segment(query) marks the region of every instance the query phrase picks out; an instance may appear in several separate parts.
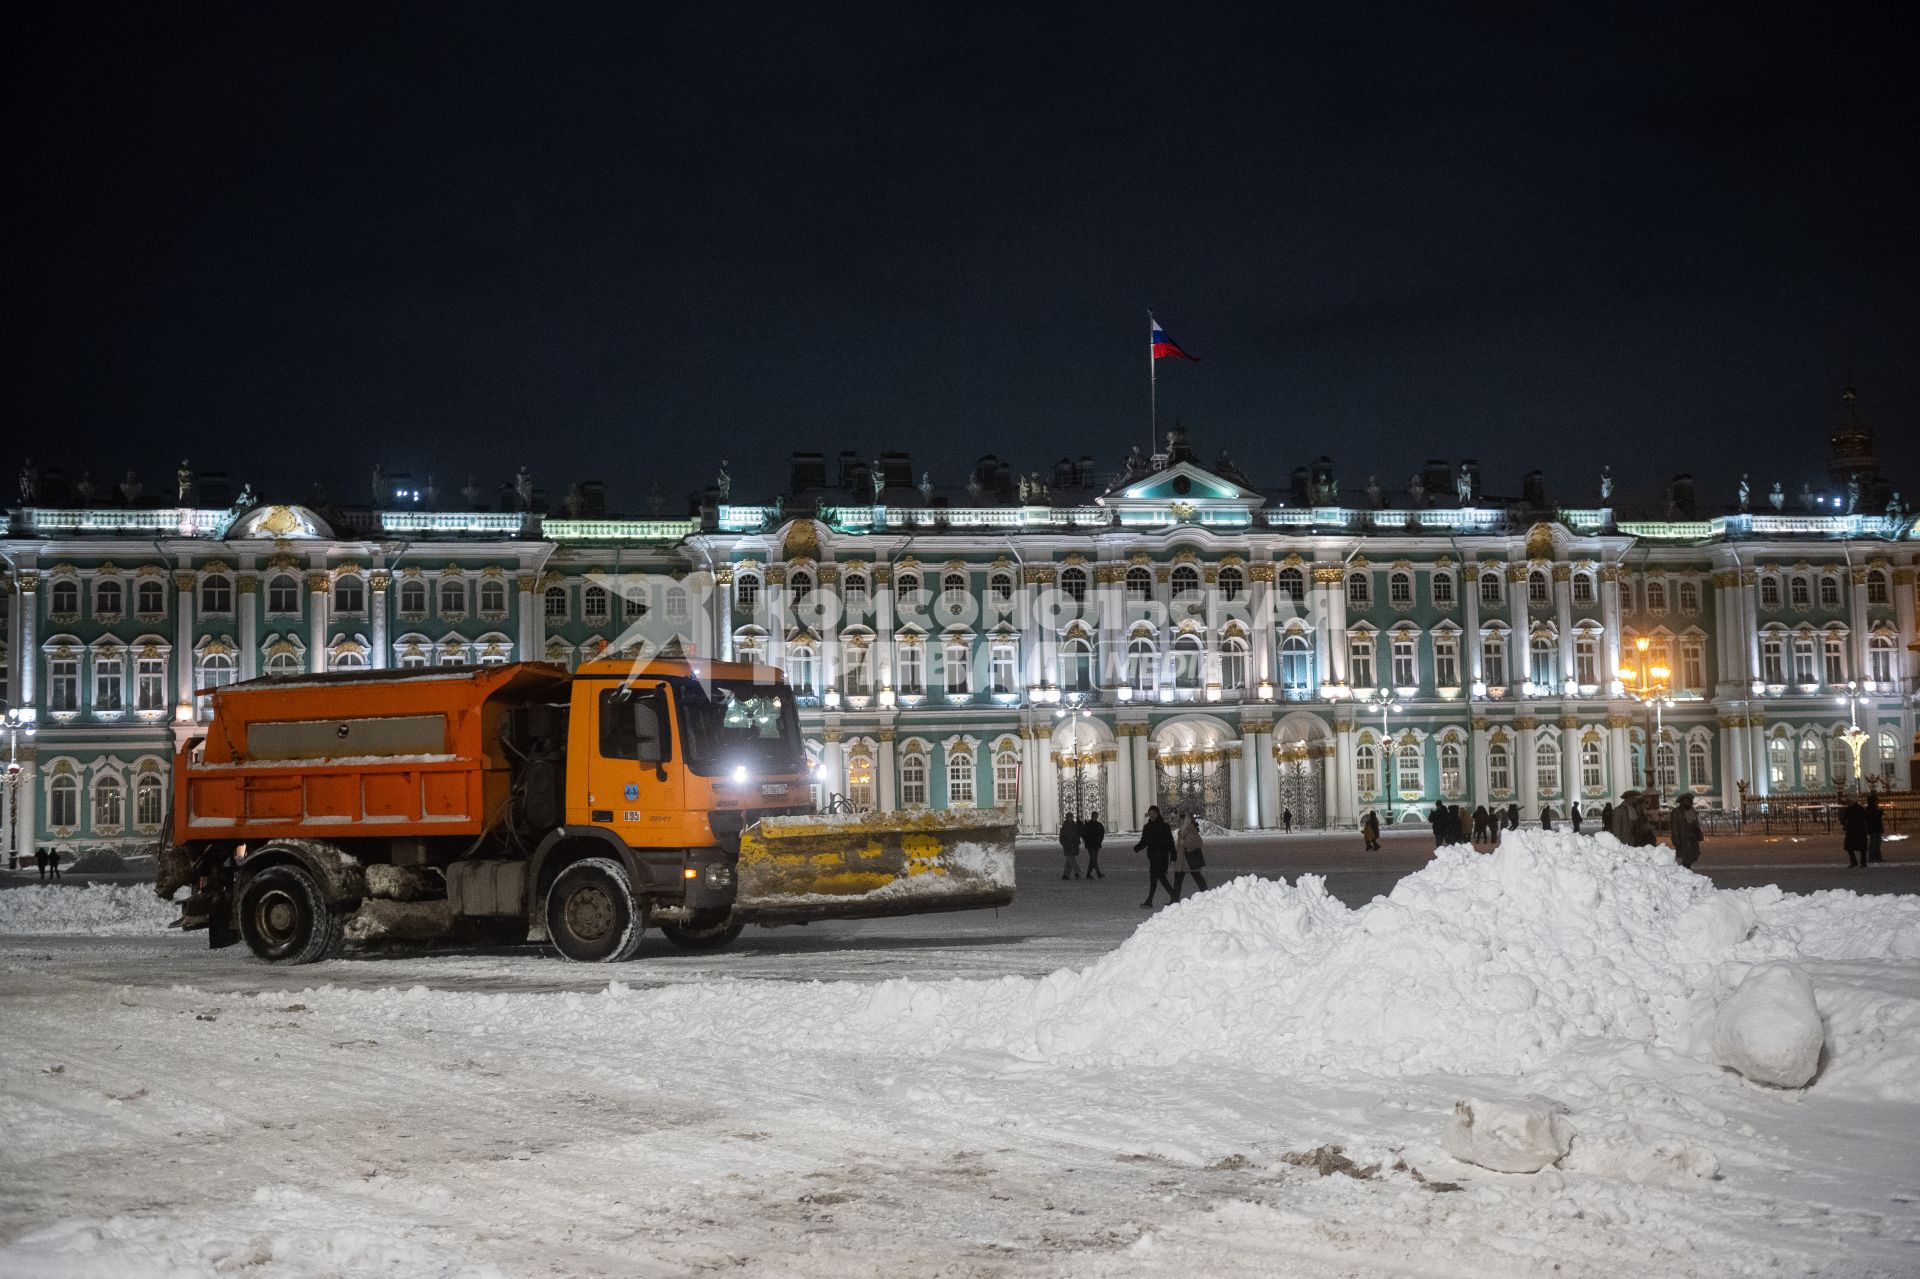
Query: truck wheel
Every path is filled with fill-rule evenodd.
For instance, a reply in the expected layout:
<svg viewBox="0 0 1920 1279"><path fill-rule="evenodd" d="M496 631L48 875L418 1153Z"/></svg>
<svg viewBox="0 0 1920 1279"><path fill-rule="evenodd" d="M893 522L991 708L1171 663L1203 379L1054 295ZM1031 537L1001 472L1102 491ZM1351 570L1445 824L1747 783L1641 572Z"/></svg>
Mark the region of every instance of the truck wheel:
<svg viewBox="0 0 1920 1279"><path fill-rule="evenodd" d="M658 927L668 941L681 950L694 953L712 952L723 949L739 937L745 926L742 922L728 922L702 929L661 922Z"/></svg>
<svg viewBox="0 0 1920 1279"><path fill-rule="evenodd" d="M644 909L634 894L625 867L608 858L588 858L570 864L559 872L547 893L545 909L549 938L561 956L579 962L619 962L630 958L638 948L644 932Z"/></svg>
<svg viewBox="0 0 1920 1279"><path fill-rule="evenodd" d="M307 964L335 956L344 943L345 914L330 907L317 881L306 869L293 865L279 865L262 870L249 879L240 899L240 926L243 937L253 954L266 962L278 964Z"/></svg>

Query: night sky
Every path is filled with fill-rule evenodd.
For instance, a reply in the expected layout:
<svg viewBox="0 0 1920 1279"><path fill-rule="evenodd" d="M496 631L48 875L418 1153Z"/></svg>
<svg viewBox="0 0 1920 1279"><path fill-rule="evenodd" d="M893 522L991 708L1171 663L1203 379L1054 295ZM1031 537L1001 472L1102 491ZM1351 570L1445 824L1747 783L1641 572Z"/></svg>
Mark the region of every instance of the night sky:
<svg viewBox="0 0 1920 1279"><path fill-rule="evenodd" d="M1537 465L1565 504L1588 504L1608 462L1626 499L1653 495L1677 469L1697 473L1704 503L1726 503L1741 469L1756 486L1821 478L1826 429L1851 378L1895 485L1920 499L1920 318L1912 56L1897 9L1832 5L1678 18L1679 6L1301 5L1230 19L1225 8L1088 6L1067 18L993 6L759 7L333 4L60 6L12 29L7 499L21 457L106 479L132 465L163 489L180 457L294 497L317 479L339 500L366 501L370 464L436 477L451 502L469 470L491 489L524 462L554 498L574 479L606 479L614 507L636 512L657 483L672 514L730 458L736 501L778 491L792 449L905 449L952 494L987 451L1029 470L1088 452L1107 470L1147 436L1147 308L1201 364L1160 363L1162 425L1184 418L1205 458L1225 447L1256 480L1282 491L1291 468L1329 451L1345 485L1399 488L1425 458L1480 457L1493 493Z"/></svg>

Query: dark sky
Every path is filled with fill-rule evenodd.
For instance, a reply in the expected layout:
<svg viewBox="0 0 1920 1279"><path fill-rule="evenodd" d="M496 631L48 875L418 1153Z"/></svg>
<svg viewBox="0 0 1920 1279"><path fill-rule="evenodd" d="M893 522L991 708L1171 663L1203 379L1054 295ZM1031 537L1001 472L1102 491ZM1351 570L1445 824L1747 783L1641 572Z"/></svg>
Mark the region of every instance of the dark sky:
<svg viewBox="0 0 1920 1279"><path fill-rule="evenodd" d="M1568 504L1588 500L1605 462L1631 497L1688 468L1717 499L1749 468L1757 486L1815 476L1849 375L1897 485L1920 491L1920 327L1912 56L1896 9L1832 4L1687 17L1675 5L1292 5L1241 18L1224 6L1089 7L1055 18L1027 6L777 7L329 4L54 6L10 40L9 476L21 456L102 476L134 465L158 485L183 455L283 493L320 479L339 498L364 500L370 464L495 485L524 461L547 490L596 475L630 511L657 482L673 507L729 457L738 499L777 489L791 449L906 449L951 490L985 451L1029 469L1087 451L1108 468L1147 433L1146 308L1203 364L1161 363L1160 410L1270 484L1324 450L1353 487L1376 471L1391 490L1427 457L1481 457L1494 492L1537 465Z"/></svg>

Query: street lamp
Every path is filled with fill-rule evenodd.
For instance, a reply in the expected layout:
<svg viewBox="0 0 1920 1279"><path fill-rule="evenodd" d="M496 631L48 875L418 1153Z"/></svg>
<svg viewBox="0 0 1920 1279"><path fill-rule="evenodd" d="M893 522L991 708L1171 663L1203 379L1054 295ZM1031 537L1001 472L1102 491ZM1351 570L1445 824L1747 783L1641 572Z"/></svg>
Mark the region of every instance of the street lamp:
<svg viewBox="0 0 1920 1279"><path fill-rule="evenodd" d="M22 772L18 757L19 737L24 734L31 741L35 733L36 712L30 708L8 708L4 716L4 728L7 735L8 756L5 779L6 796L4 832L9 868L17 868L18 846L15 833L19 823L18 794Z"/></svg>
<svg viewBox="0 0 1920 1279"><path fill-rule="evenodd" d="M1850 714L1850 727L1841 735L1850 750L1856 792L1863 790L1861 760L1862 750L1870 735L1858 726L1857 707L1864 698L1859 692L1857 681L1848 680L1848 694L1837 699L1848 706Z"/></svg>
<svg viewBox="0 0 1920 1279"><path fill-rule="evenodd" d="M1381 779L1385 796L1387 825L1391 826L1393 822L1393 766L1395 753L1389 736L1389 716L1391 712L1402 708L1392 688L1384 686L1376 690L1382 716L1381 741Z"/></svg>
<svg viewBox="0 0 1920 1279"><path fill-rule="evenodd" d="M1054 712L1056 719L1065 718L1069 719L1069 739L1066 760L1072 780L1070 791L1072 814L1078 821L1084 798L1082 793L1084 781L1078 744L1078 724L1084 718L1091 718L1092 712L1085 704L1089 694L1083 692L1061 693L1056 691L1053 698L1061 704Z"/></svg>
<svg viewBox="0 0 1920 1279"><path fill-rule="evenodd" d="M1650 708L1650 733L1646 756L1647 776L1658 796L1664 799L1664 784L1657 771L1657 752L1662 732L1662 707L1672 704L1671 670L1664 666L1650 664L1650 640L1642 635L1635 640L1637 666L1622 666L1618 672L1625 694Z"/></svg>

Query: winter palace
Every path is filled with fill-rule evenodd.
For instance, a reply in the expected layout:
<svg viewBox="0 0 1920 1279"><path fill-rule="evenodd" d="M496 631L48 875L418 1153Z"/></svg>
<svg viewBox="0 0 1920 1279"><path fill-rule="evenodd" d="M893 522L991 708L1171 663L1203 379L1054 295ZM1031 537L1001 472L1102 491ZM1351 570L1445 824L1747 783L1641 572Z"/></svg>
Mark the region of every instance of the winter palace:
<svg viewBox="0 0 1920 1279"><path fill-rule="evenodd" d="M1537 471L1509 498L1482 494L1477 464L1433 462L1394 493L1340 486L1327 458L1294 472L1290 489L1258 492L1227 457L1204 466L1183 430L1109 476L1084 459L1024 477L989 456L954 494L937 492L903 455L796 454L787 493L761 505L735 502L725 467L685 519L607 517L598 485L574 485L551 510L524 472L490 498L470 483L456 509L393 475L362 504L228 500L221 478L182 471L157 504L132 477L111 492L26 468L4 542L7 851L152 844L166 817L170 755L202 731L207 690L237 680L292 673L682 651L779 666L800 698L819 797L878 807L1010 805L1035 833L1094 808L1116 829L1135 829L1148 802L1194 809L1231 828L1353 826L1370 809L1387 821L1423 821L1435 802L1518 805L1529 819L1648 785L1716 807L1829 796L1840 786L1911 787L1916 699L1916 527L1876 469L1872 436L1848 398L1820 483L1707 505L1677 476L1658 520L1615 513L1608 478L1584 507L1555 505Z"/></svg>

